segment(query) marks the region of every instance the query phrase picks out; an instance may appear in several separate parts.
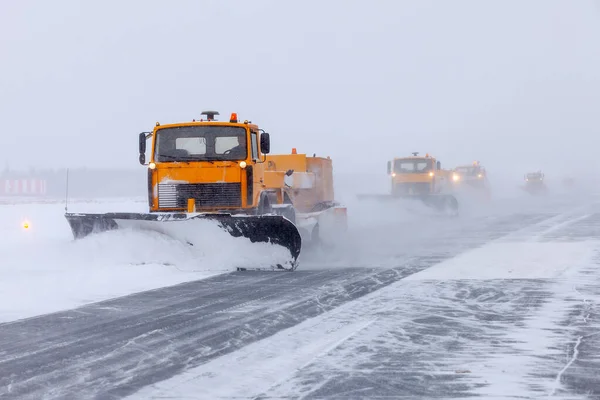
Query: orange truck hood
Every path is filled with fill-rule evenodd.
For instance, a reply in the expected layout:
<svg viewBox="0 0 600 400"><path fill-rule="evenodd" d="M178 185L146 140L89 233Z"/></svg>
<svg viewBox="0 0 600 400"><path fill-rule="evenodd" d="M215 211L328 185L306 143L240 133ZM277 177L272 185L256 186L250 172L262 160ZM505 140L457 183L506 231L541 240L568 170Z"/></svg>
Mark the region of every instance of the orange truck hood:
<svg viewBox="0 0 600 400"><path fill-rule="evenodd" d="M207 163L165 163L158 166L156 170L157 178L157 183L162 184L196 183L241 182L242 169L234 162L214 162L213 164Z"/></svg>
<svg viewBox="0 0 600 400"><path fill-rule="evenodd" d="M431 182L433 177L430 177L428 173L421 173L417 174L398 174L394 177L394 181L398 183L418 183L422 182L427 183Z"/></svg>

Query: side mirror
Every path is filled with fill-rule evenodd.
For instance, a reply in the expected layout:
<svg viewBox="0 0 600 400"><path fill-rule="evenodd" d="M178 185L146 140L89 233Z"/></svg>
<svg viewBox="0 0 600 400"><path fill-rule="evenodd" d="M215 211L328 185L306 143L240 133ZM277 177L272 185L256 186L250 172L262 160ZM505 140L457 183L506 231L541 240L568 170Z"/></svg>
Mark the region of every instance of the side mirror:
<svg viewBox="0 0 600 400"><path fill-rule="evenodd" d="M260 142L261 152L267 155L270 151L270 137L269 133L265 132L263 132L260 137Z"/></svg>
<svg viewBox="0 0 600 400"><path fill-rule="evenodd" d="M146 150L146 134L143 132L139 134L139 153L141 154L145 154Z"/></svg>
<svg viewBox="0 0 600 400"><path fill-rule="evenodd" d="M392 171L391 165L391 161L388 161L387 164L387 171L388 175L391 174L391 169Z"/></svg>
<svg viewBox="0 0 600 400"><path fill-rule="evenodd" d="M141 132L139 135L139 141L138 139L139 149L139 162L141 165L145 165L146 159L145 154L147 149L146 144L147 141L146 132Z"/></svg>
<svg viewBox="0 0 600 400"><path fill-rule="evenodd" d="M437 170L441 170L441 162L439 161L437 161Z"/></svg>

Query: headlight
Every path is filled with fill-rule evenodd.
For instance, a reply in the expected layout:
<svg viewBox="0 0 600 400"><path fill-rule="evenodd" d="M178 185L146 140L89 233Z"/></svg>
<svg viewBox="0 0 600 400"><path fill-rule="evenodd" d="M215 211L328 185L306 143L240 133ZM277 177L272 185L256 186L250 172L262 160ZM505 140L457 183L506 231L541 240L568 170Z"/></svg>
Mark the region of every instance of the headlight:
<svg viewBox="0 0 600 400"><path fill-rule="evenodd" d="M478 174L478 178L482 178L483 175L482 174Z"/></svg>
<svg viewBox="0 0 600 400"><path fill-rule="evenodd" d="M396 176L396 173L392 173L391 176L394 177Z"/></svg>
<svg viewBox="0 0 600 400"><path fill-rule="evenodd" d="M245 161L241 161L239 164L239 165L243 170L247 165Z"/></svg>
<svg viewBox="0 0 600 400"><path fill-rule="evenodd" d="M454 181L458 181L460 178L460 176L458 175L453 175L453 179Z"/></svg>
<svg viewBox="0 0 600 400"><path fill-rule="evenodd" d="M434 172L429 172L429 176L432 177L434 176Z"/></svg>
<svg viewBox="0 0 600 400"><path fill-rule="evenodd" d="M152 162L148 164L149 169L153 169L152 170L156 168L156 164L153 162Z"/></svg>

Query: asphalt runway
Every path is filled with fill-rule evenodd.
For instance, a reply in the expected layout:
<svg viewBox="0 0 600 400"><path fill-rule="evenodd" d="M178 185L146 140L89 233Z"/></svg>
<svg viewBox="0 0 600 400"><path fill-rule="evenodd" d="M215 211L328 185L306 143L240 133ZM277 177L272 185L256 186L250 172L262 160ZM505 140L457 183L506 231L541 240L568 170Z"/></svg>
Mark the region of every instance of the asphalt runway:
<svg viewBox="0 0 600 400"><path fill-rule="evenodd" d="M118 298L63 312L0 324L0 399L119 399L138 393L141 398L217 398L196 392L197 397L165 392L160 383L231 355L268 342L279 333L316 319L337 315L343 325L352 322L354 313L342 311L357 303L377 319L328 351L317 354L310 362L267 389L242 398L430 398L493 397L492 376L481 375L472 365L486 362L490 354L506 355L508 369L512 360L522 363L524 359L537 365L532 376L523 377L528 394L543 397L551 394L563 398L594 398L600 394L600 374L598 305L594 299L600 297L599 274L595 268L588 269L586 284L577 289L588 297L588 302L560 297L569 317L556 321L563 344L544 354L533 354L510 334L544 310L547 303L556 300L552 279L522 279L518 280L405 282L401 302L394 298L377 299L377 295L403 284L406 277L511 233L527 237L559 224L543 236L543 240L577 241L598 238L600 214L581 214L562 230L556 214L509 215L486 220L445 236L444 245L425 254L403 258L394 268L326 268L292 272L234 272L202 280ZM523 387L507 386L497 394L509 398ZM536 377L544 382L559 379L560 389L541 384L536 386ZM456 363L468 365L462 371L455 368ZM490 361L492 370L502 370Z"/></svg>

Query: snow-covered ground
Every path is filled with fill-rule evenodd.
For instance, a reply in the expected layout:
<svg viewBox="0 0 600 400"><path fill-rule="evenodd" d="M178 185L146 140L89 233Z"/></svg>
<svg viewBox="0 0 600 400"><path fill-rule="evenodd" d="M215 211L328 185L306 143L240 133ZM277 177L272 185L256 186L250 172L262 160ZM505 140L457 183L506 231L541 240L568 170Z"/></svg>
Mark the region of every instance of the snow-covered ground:
<svg viewBox="0 0 600 400"><path fill-rule="evenodd" d="M233 238L211 225L204 226L198 233L197 246L191 247L157 233L124 231L109 232L75 241L64 217L64 204L59 201L28 201L5 198L0 205L0 250L2 257L0 271L0 321L7 321L70 308L96 301L202 278L234 270L236 266L259 265L287 256L286 249L266 244L252 244L243 238ZM385 205L357 200L355 195L360 191L356 188L338 191L348 207L349 232L337 238L333 247L303 250L300 259L300 269L320 269L330 267L392 267L409 255L428 251L428 238L437 237L474 224L518 210L540 212L540 208L555 209L562 200L556 197L545 199L522 196L509 201L486 203L462 201L461 217L457 219L440 218L418 203L410 203L400 207L394 204ZM99 212L120 211L143 212L147 209L146 198L124 200L116 198L100 201L73 199L69 201L69 212Z"/></svg>
<svg viewBox="0 0 600 400"><path fill-rule="evenodd" d="M76 307L84 304L185 282L235 270L238 265L269 263L273 258L286 257L285 249L267 244L252 244L246 239L232 237L212 225L203 226L193 247L152 232L114 231L96 235L75 241L64 215L64 203L18 203L0 205L0 255L0 323ZM69 203L69 212L145 212L148 206L145 199L124 200L113 199L97 202L82 200Z"/></svg>
<svg viewBox="0 0 600 400"><path fill-rule="evenodd" d="M519 396L574 398L572 380L594 382L588 365L599 366L593 348L599 328L594 310L600 305L598 286L599 206L559 196L544 198L507 199L491 204L468 203L459 218L440 218L418 204L382 206L348 199L350 231L332 248L309 251L301 257L301 272L290 274L235 274L94 305L62 314L3 325L5 358L0 361L0 372L11 372L3 381L6 392L38 393L46 382L57 382L55 396L73 391L132 394L131 398L253 398L257 397L370 398L410 393L416 398L457 397L475 394L487 398ZM155 233L114 231L74 241L64 215L63 203L2 205L0 209L3 259L0 268L1 323L228 272L240 263L276 257L278 250L232 237L207 224L192 247ZM145 211L145 200L116 200L101 202L72 202L69 212ZM38 333L51 326L55 336ZM70 370L55 367L68 362Z"/></svg>
<svg viewBox="0 0 600 400"><path fill-rule="evenodd" d="M382 202L371 200L358 199L356 195L360 193L369 192L369 186L365 190L359 185L353 188L343 187L339 195L347 209L349 231L334 240L335 245L322 249L306 251L300 257L302 269L320 269L326 267L393 267L408 256L425 253L434 248L438 250L449 242L443 239L449 235L460 235L460 232L474 226L515 214L528 215L572 212L574 208L585 207L591 201L589 196L576 197L570 194L555 194L545 197L532 197L522 191L495 194L490 201L462 195L459 199L460 214L457 218L440 216L438 213L416 201ZM386 193L378 181L379 185L372 184L372 192Z"/></svg>
<svg viewBox="0 0 600 400"><path fill-rule="evenodd" d="M113 231L74 241L68 223L64 217L65 203L59 200L2 198L0 202L0 252L0 322L14 320L75 307L93 302L229 272L240 266L268 264L274 260L287 258L287 251L281 247L264 244L251 244L247 239L231 237L210 224L202 228L193 247L153 232ZM405 229L406 224L415 224L418 218L429 215L430 211L416 204L412 205L418 212L403 211L393 207L380 209L370 204L359 203L349 198L350 233L338 239L335 247L315 252L306 251L300 258L300 269L320 269L326 267L378 266L393 267L399 260L398 244L423 242L423 236L434 230L451 229L456 222L431 219L430 224L416 229ZM84 199L69 199L68 212L146 212L147 206L146 198L128 199L112 198L99 201ZM387 227L400 227L400 237L386 233Z"/></svg>
<svg viewBox="0 0 600 400"><path fill-rule="evenodd" d="M273 260L287 258L287 251L281 247L264 244L252 244L245 239L230 237L212 225L203 226L194 247L188 246L171 238L148 232L119 231L109 232L74 241L68 224L64 217L64 203L60 201L28 201L5 198L0 206L0 251L2 258L0 267L0 321L8 321L66 309L114 297L176 284L232 271L238 266L269 264ZM333 267L392 267L410 255L427 252L429 244L427 238L444 236L458 229L480 223L485 219L498 217L514 211L517 207L525 212L534 210L539 212L541 206L553 210L560 199L517 198L515 205L509 202L483 203L463 201L461 218L455 219L438 218L428 209L417 203L410 203L400 207L356 200L355 193L347 190L339 196L346 200L350 228L348 233L336 239L334 247L304 250L300 257L300 268L305 270ZM101 212L120 211L143 212L147 209L146 198L124 200L116 198L99 201L84 199L69 200L69 212Z"/></svg>
<svg viewBox="0 0 600 400"><path fill-rule="evenodd" d="M566 395L565 375L581 355L579 346L594 333L576 335L570 319L586 318L586 313L579 316L573 311L580 305L600 305L599 292L581 292L591 280L598 284L598 241L581 241L570 243L542 242L544 234L576 223L581 220L564 214L555 219L507 236L401 280L396 283L285 330L170 379L148 387L129 397L130 399L267 398L375 398L411 393L416 398L456 398L466 391L484 398L587 398L583 395ZM600 334L600 325L586 326Z"/></svg>

